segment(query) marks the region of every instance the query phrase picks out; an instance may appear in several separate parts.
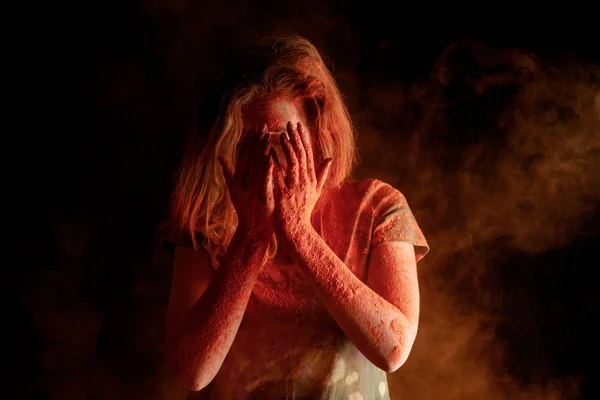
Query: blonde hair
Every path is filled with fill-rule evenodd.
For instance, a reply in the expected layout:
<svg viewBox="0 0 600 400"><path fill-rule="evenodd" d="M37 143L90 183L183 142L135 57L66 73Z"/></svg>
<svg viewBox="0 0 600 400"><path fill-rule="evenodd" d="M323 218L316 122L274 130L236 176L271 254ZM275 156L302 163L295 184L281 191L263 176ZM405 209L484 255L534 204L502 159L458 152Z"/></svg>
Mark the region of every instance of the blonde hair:
<svg viewBox="0 0 600 400"><path fill-rule="evenodd" d="M356 148L356 135L353 124L339 89L316 47L303 37L295 36L268 37L245 53L232 66L224 81L225 86L218 87L217 92L221 99L217 114L208 130L208 137L201 147L197 137L192 137L187 146L177 174L176 182L170 201L170 215L166 224L172 235L188 234L195 250L200 247L196 233L203 235L202 246L210 256L212 264L216 269L235 232L238 221L217 156L222 156L231 160L234 166L237 159L237 145L243 133L243 114L245 107L254 100L274 95L300 99L315 127L315 166L327 157L334 157L324 190L337 186L350 175L358 159ZM277 242L274 234L267 253L271 259L277 253ZM199 108L199 130L203 130L201 119L207 117L205 108Z"/></svg>

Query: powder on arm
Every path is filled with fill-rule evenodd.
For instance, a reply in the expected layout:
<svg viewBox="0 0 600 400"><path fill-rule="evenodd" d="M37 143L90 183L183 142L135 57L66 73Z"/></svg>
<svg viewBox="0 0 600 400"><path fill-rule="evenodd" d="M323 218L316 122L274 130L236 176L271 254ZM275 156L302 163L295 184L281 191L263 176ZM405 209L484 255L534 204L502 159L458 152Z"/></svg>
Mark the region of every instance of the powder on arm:
<svg viewBox="0 0 600 400"><path fill-rule="evenodd" d="M417 323L413 315L405 315L399 308L376 292L352 272L312 227L305 227L304 231L291 238L290 248L294 249L294 255L323 303L348 337L371 362L383 370L392 371L399 367L406 358L415 336ZM380 261L391 260L409 269L427 252L428 246L402 194L391 186L380 181L373 180L365 198L372 204L373 228L371 240L371 252L376 247L387 242L407 242L412 244L416 250L413 256L411 247L402 246L386 249L395 251L394 257L384 256ZM409 296L412 304L415 297L418 302L418 292L414 292L414 285L408 283L407 291L415 294ZM381 269L394 270L385 266L371 265L374 270ZM398 290L405 291L400 281L393 286ZM345 203L341 202L337 206L341 206Z"/></svg>
<svg viewBox="0 0 600 400"><path fill-rule="evenodd" d="M187 386L193 390L199 390L209 384L218 372L235 338L255 283L264 263L269 239L247 232L236 231L219 267L213 277L212 281L204 293L188 313L175 353L174 361L176 372Z"/></svg>

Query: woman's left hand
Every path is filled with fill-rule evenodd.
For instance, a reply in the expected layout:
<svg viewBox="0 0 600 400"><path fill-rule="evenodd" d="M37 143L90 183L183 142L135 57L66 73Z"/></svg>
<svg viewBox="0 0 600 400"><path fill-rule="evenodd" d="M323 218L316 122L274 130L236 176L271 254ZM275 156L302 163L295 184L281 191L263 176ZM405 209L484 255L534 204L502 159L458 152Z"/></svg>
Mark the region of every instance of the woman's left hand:
<svg viewBox="0 0 600 400"><path fill-rule="evenodd" d="M332 162L332 158L328 158L322 161L319 166L315 169L310 139L300 122L295 129L290 120L287 125L287 130L290 140L286 138L284 134L280 134L280 140L287 163L287 171L285 179L279 163L275 162L273 173L274 194L275 200L274 221L276 233L288 239L295 235L302 234L306 228L310 228L312 212L320 196ZM273 149L270 156L277 160Z"/></svg>

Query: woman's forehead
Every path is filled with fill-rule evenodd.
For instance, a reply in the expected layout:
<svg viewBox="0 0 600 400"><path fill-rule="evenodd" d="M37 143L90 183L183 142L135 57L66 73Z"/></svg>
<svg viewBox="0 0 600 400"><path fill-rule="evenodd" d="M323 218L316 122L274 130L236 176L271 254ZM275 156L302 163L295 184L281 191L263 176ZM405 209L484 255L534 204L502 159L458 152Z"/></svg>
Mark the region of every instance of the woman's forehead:
<svg viewBox="0 0 600 400"><path fill-rule="evenodd" d="M306 121L302 108L297 100L283 97L277 97L275 98L255 100L246 107L244 111L244 125L249 129L267 124L269 130L274 131L285 130L288 120L294 123L301 122L306 123Z"/></svg>

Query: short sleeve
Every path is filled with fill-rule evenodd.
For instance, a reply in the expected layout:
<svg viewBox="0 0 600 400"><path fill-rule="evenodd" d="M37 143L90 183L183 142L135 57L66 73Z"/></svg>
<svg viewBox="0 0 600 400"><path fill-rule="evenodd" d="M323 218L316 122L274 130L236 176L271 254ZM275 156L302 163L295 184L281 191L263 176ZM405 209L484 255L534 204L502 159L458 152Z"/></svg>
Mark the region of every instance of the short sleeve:
<svg viewBox="0 0 600 400"><path fill-rule="evenodd" d="M177 231L170 229L163 228L159 230L158 239L160 245L168 254L171 260L174 260L175 246L181 246L193 249L194 247L191 235L190 235L189 231ZM202 247L204 242L202 233L195 232L197 244Z"/></svg>
<svg viewBox="0 0 600 400"><path fill-rule="evenodd" d="M374 216L374 223L371 241L371 247L375 247L383 243L397 241L410 243L414 245L415 249L416 260L418 261L426 255L429 250L429 246L409 206L405 197L401 192L390 185L380 181L376 181L376 188L373 196Z"/></svg>

